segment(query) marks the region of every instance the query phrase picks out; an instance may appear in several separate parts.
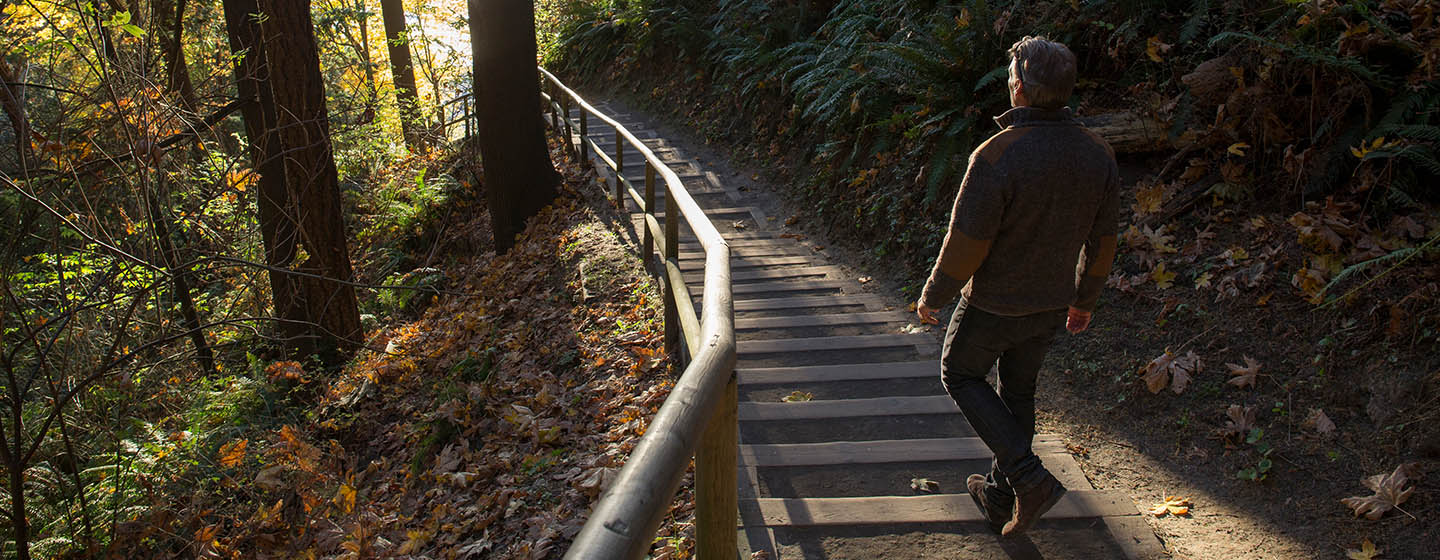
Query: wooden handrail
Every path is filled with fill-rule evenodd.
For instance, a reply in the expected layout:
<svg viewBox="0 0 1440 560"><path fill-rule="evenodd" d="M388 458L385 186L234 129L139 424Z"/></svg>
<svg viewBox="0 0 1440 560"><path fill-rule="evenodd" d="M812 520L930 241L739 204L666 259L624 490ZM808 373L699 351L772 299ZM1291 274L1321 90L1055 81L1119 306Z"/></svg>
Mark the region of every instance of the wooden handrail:
<svg viewBox="0 0 1440 560"><path fill-rule="evenodd" d="M683 338L691 360L610 488L604 493L567 553L569 559L636 559L645 557L693 456L696 461L696 523L699 558L731 560L737 556L737 465L735 361L736 352L730 267L730 248L674 172L624 126L600 112L544 68L538 70L551 89L544 99L552 112L552 128L564 135L575 153L591 152L616 174L616 201L623 207L625 195L634 199L646 216L643 227L647 235L665 257L662 278L666 287L667 331ZM678 221L682 216L705 249L702 309L698 319L678 265ZM563 102L611 126L617 135L616 158L612 159L586 136L579 139L581 148L575 147L568 112ZM619 164L626 144L634 147L647 162L647 183L644 197L626 180ZM654 175L662 179L668 210L664 232L654 212ZM666 337L671 357L680 355L676 342ZM553 118L561 110L564 122Z"/></svg>

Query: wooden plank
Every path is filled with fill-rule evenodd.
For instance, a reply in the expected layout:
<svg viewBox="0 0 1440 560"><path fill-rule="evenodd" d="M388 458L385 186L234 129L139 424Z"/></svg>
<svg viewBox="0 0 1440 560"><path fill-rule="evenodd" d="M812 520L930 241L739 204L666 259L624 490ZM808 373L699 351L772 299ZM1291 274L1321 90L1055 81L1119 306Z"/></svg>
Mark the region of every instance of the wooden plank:
<svg viewBox="0 0 1440 560"><path fill-rule="evenodd" d="M920 345L934 345L934 339L928 334L882 334L797 338L766 340L742 340L737 342L737 354L787 353L817 351L915 346Z"/></svg>
<svg viewBox="0 0 1440 560"><path fill-rule="evenodd" d="M850 381L884 379L928 378L939 376L939 364L937 360L923 361L832 365L753 368L737 368L739 384L746 385L793 383L811 383L833 381Z"/></svg>
<svg viewBox="0 0 1440 560"><path fill-rule="evenodd" d="M801 247L770 244L760 246L738 247L731 247L731 257L787 256L808 255L812 254L811 250ZM682 261L706 258L703 249L695 251L679 251L679 257Z"/></svg>
<svg viewBox="0 0 1440 560"><path fill-rule="evenodd" d="M763 311L787 309L820 308L842 306L876 306L883 305L883 301L879 296L871 294L858 294L839 296L798 296L782 298L773 298L739 301L733 302L734 312L755 311Z"/></svg>
<svg viewBox="0 0 1440 560"><path fill-rule="evenodd" d="M718 208L705 208L705 213L713 219L717 216L736 216L751 217L754 207L720 207ZM656 216L663 219L665 215L664 212L657 212Z"/></svg>
<svg viewBox="0 0 1440 560"><path fill-rule="evenodd" d="M832 274L839 276L842 272L838 267L830 265L799 267L789 267L781 269L770 269L754 270L732 273L731 279L733 284L749 282L773 280L782 280L823 277ZM685 277L686 283L703 281L703 273L687 273Z"/></svg>
<svg viewBox="0 0 1440 560"><path fill-rule="evenodd" d="M827 498L764 498L741 501L740 508L757 508L766 525L772 527L793 527L909 523L984 522L983 515L975 506L968 494L940 494L936 495ZM1136 509L1126 494L1117 491L1071 490L1041 519L1082 519L1109 516L1135 515Z"/></svg>
<svg viewBox="0 0 1440 560"><path fill-rule="evenodd" d="M740 464L750 467L782 467L936 461L988 460L994 455L979 437L941 438L864 441L854 442L846 441L794 444L760 444L740 446ZM1032 449L1038 454L1066 453L1059 434L1037 434ZM1090 489L1088 485L1081 489Z"/></svg>
<svg viewBox="0 0 1440 560"><path fill-rule="evenodd" d="M1059 452L1048 455L1035 451L1039 455L1047 470L1054 476L1069 490L1086 490L1093 489L1093 486L1085 476L1079 464L1069 452L1062 447Z"/></svg>
<svg viewBox="0 0 1440 560"><path fill-rule="evenodd" d="M799 280L795 281L783 281L759 283L732 284L732 294L736 296L748 295L752 297L773 294L779 295L788 292L827 291L837 291L847 287L855 287L854 283L834 280ZM686 281L692 297L701 297L703 290L702 285Z"/></svg>
<svg viewBox="0 0 1440 560"><path fill-rule="evenodd" d="M960 414L957 406L948 394L925 396L887 397L812 401L804 402L743 402L738 404L739 421L802 420L875 416L925 415L934 414Z"/></svg>
<svg viewBox="0 0 1440 560"><path fill-rule="evenodd" d="M1127 560L1161 560L1170 558L1163 545L1157 537L1151 527L1142 515L1131 514L1101 517L1111 535Z"/></svg>
<svg viewBox="0 0 1440 560"><path fill-rule="evenodd" d="M769 237L756 239L737 239L728 243L732 249L743 247L761 247L776 244L793 244L793 241L773 239L773 235ZM682 241L679 245L679 250L683 252L690 252L703 251L703 246L692 238L692 240Z"/></svg>
<svg viewBox="0 0 1440 560"><path fill-rule="evenodd" d="M731 270L774 266L805 265L813 264L810 256L791 256L789 257L771 257L731 258ZM679 263L680 269L686 271L704 270L705 261L688 261Z"/></svg>
<svg viewBox="0 0 1440 560"><path fill-rule="evenodd" d="M910 314L896 311L849 313L836 314L736 319L735 325L736 331L747 331L772 329L845 326L874 324L911 322L912 318Z"/></svg>

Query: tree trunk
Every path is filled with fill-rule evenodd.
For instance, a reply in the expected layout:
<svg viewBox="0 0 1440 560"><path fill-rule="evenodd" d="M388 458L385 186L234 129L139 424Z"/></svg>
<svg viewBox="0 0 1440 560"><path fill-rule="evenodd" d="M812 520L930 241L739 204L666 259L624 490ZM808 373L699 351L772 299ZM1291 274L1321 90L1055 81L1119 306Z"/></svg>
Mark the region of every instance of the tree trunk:
<svg viewBox="0 0 1440 560"><path fill-rule="evenodd" d="M188 0L152 0L151 7L154 19L154 28L165 32L163 53L167 71L166 90L172 94L177 95L186 113L185 117L187 121L195 118L198 106L194 87L188 71L188 65L183 48L183 18Z"/></svg>
<svg viewBox="0 0 1440 560"><path fill-rule="evenodd" d="M22 178L26 176L31 156L31 134L23 102L19 80L15 72L4 59L0 56L0 106L4 111L11 125L15 138L17 156Z"/></svg>
<svg viewBox="0 0 1440 560"><path fill-rule="evenodd" d="M352 272L335 163L331 150L327 109L309 2L302 0L260 0L260 7L265 16L261 25L265 37L264 48L271 71L269 82L274 104L279 143L284 147L285 181L289 195L282 211L298 226L293 240L307 256L304 261L285 264L302 275L295 276L297 305L304 310L310 324L310 335L294 342L292 349L302 357L317 355L324 364L339 365L360 343L363 336L352 278Z"/></svg>
<svg viewBox="0 0 1440 560"><path fill-rule="evenodd" d="M473 90L475 94L479 145L484 171L484 183L497 252L503 253L513 246L515 238L524 228L526 220L556 198L559 177L550 160L541 118L533 3L510 0L469 0L470 29L473 59Z"/></svg>
<svg viewBox="0 0 1440 560"><path fill-rule="evenodd" d="M284 212L288 198L282 147L277 132L275 106L269 83L270 68L260 40L261 32L256 15L260 12L256 0L224 0L223 7L231 50L240 56L236 62L235 72L239 97L255 101L243 108L241 113L249 145L252 168L260 175L256 192L258 220L265 252L265 262L275 268L268 271L272 303L277 321L275 332L290 346L290 342L305 339L309 330L305 310L297 304L295 278L282 270L295 259L297 223Z"/></svg>
<svg viewBox="0 0 1440 560"><path fill-rule="evenodd" d="M381 0L382 16L387 38L387 45L397 105L407 148L413 152L423 149L421 133L423 129L418 108L415 73L410 49L402 0Z"/></svg>

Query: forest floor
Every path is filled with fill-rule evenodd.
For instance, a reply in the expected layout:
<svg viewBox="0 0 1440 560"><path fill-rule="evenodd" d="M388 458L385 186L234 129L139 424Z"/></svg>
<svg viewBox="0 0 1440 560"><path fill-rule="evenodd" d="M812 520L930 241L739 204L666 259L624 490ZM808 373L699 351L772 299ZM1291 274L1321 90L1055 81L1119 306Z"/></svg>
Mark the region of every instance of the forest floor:
<svg viewBox="0 0 1440 560"><path fill-rule="evenodd" d="M1095 488L1128 490L1137 507L1146 510L1174 495L1191 501L1188 514L1148 518L1167 549L1177 558L1344 558L1353 550L1363 558L1368 540L1388 559L1430 558L1440 537L1440 429L1436 426L1440 381L1440 356L1401 307L1366 300L1320 311L1291 288L1289 275L1280 273L1286 258L1296 260L1289 210L1279 209L1237 220L1238 212L1218 206L1179 216L1174 231L1203 233L1179 250L1231 260L1229 268L1258 271L1227 297L1184 285L1172 290L1121 266L1108 289L1091 330L1078 336L1059 335L1046 360L1039 396L1040 431L1060 433ZM747 202L778 218L839 265L876 279L865 287L905 305L904 295L926 271L894 270L859 241L838 236L785 196L786 171L763 159L764 150L702 135L703 121L661 109L647 93L594 87L591 94L629 113L747 196ZM1361 479L1396 472L1405 475L1408 501L1374 521L1353 514L1341 499L1372 495ZM1159 163L1130 157L1121 161L1125 184L1122 200L1134 200L1135 183ZM1413 286L1435 285L1436 267L1419 267ZM1166 383L1149 389L1141 372L1154 363L1152 382L1163 376ZM1163 366L1184 361L1191 351L1196 361L1177 370ZM1251 384L1233 381L1251 375Z"/></svg>
<svg viewBox="0 0 1440 560"><path fill-rule="evenodd" d="M394 557L536 559L558 557L638 440L675 381L661 343L659 292L639 261L637 244L619 213L561 149L552 144L552 158L565 175L558 199L534 218L508 254L495 255L480 187L455 196L444 221L424 227L430 273L444 278L408 298L404 312L370 329L370 339L349 366L335 373L307 372L296 362L272 363L264 372L277 392L231 386L222 398L243 428L204 467L216 475L201 482L178 480L157 489L149 515L122 526L111 548L125 556L208 558L353 558ZM689 520L689 491L684 490L662 535ZM267 421L274 405L305 412Z"/></svg>

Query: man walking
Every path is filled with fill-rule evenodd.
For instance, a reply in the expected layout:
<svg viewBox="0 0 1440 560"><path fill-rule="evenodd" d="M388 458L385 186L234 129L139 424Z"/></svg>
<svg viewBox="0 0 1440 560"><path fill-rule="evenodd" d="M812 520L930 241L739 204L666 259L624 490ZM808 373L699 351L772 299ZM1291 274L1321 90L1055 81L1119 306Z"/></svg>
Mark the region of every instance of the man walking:
<svg viewBox="0 0 1440 560"><path fill-rule="evenodd" d="M1076 58L1064 44L1028 36L1011 46L1008 84L1012 108L995 119L1003 129L972 152L940 254L916 308L921 321L936 325L935 311L962 296L949 324L941 360L941 382L994 455L991 473L970 475L966 487L992 528L1008 536L1025 531L1067 491L1030 449L1035 429L1035 395L1037 375L1054 334L1063 322L1071 334L1086 330L1115 255L1119 180L1113 152L1105 141L1075 121L1064 104L1071 94L1076 76ZM985 376L998 361L998 389L991 389Z"/></svg>

